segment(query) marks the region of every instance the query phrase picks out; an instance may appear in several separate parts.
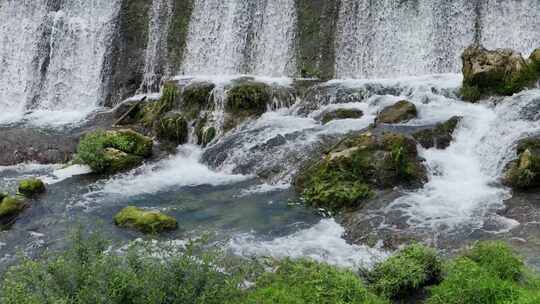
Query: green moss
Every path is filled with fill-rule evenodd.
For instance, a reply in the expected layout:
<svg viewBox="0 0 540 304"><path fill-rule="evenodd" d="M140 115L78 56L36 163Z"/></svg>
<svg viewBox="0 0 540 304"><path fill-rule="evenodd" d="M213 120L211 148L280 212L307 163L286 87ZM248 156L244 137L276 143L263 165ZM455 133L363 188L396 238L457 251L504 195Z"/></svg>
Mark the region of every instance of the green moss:
<svg viewBox="0 0 540 304"><path fill-rule="evenodd" d="M205 146L212 142L215 138L217 134L217 132L215 128L213 127L209 127L203 131L202 138L202 145Z"/></svg>
<svg viewBox="0 0 540 304"><path fill-rule="evenodd" d="M151 128L156 121L164 114L172 110L177 102L178 95L178 89L174 83L165 83L162 90L162 95L158 101L148 104L144 107L141 121L147 128Z"/></svg>
<svg viewBox="0 0 540 304"><path fill-rule="evenodd" d="M322 124L326 124L330 122L330 121L344 119L357 119L362 117L364 113L360 110L354 109L338 109L336 110L324 113L321 119Z"/></svg>
<svg viewBox="0 0 540 304"><path fill-rule="evenodd" d="M414 244L403 249L385 261L375 266L368 276L368 280L372 289L378 294L390 298L396 298L410 295L416 292L421 288L439 281L442 269L442 265L435 250L423 246L419 244Z"/></svg>
<svg viewBox="0 0 540 304"><path fill-rule="evenodd" d="M126 207L115 216L114 219L115 224L122 227L135 229L145 233L158 233L169 230L173 230L177 228L177 221L173 218L167 215L157 212L147 211L134 207Z"/></svg>
<svg viewBox="0 0 540 304"><path fill-rule="evenodd" d="M420 145L425 148L429 149L434 147L438 149L444 149L448 147L451 143L453 139L453 134L458 125L462 118L457 116L454 116L447 121L443 123L438 124L432 128L421 130L412 134L413 138L417 140Z"/></svg>
<svg viewBox="0 0 540 304"><path fill-rule="evenodd" d="M288 259L278 263L276 272L265 274L257 280L255 288L249 291L245 299L238 302L242 304L273 304L277 303L286 304L379 304L390 303L387 301L379 298L368 291L363 285L359 278L352 272L345 270L340 270L331 266L306 260L293 261Z"/></svg>
<svg viewBox="0 0 540 304"><path fill-rule="evenodd" d="M31 197L40 194L44 193L46 190L45 185L42 180L34 178L31 178L20 181L18 188L18 192L23 195L27 197Z"/></svg>
<svg viewBox="0 0 540 304"><path fill-rule="evenodd" d="M252 83L245 83L236 85L227 92L226 110L230 113L244 115L260 115L266 112L267 107L271 100L269 88L267 84L251 82Z"/></svg>
<svg viewBox="0 0 540 304"><path fill-rule="evenodd" d="M187 142L189 134L188 133L188 124L183 115L179 113L170 113L159 119L159 120L155 127L155 132L158 138L167 140L173 142L177 144L183 144Z"/></svg>
<svg viewBox="0 0 540 304"><path fill-rule="evenodd" d="M7 198L8 194L1 192L0 193L0 203L6 196Z"/></svg>
<svg viewBox="0 0 540 304"><path fill-rule="evenodd" d="M462 99L467 100L465 101L475 102L479 101L482 97L482 93L478 86L466 84L463 84L462 88L460 89L460 93L459 93Z"/></svg>
<svg viewBox="0 0 540 304"><path fill-rule="evenodd" d="M169 74L175 75L180 70L183 59L189 31L189 25L193 9L193 0L175 0L171 2L173 4L172 13L170 20L167 39L167 56L168 54L167 62L170 67Z"/></svg>
<svg viewBox="0 0 540 304"><path fill-rule="evenodd" d="M102 173L104 172L113 173L119 170L127 169L140 164L142 158L151 156L153 143L151 139L131 130L108 131L98 130L84 136L80 141L78 146L76 159L80 162L89 166L95 173Z"/></svg>
<svg viewBox="0 0 540 304"><path fill-rule="evenodd" d="M506 172L504 182L509 186L520 189L527 189L540 186L540 140L532 138L524 140L519 143L517 149L519 159L510 163Z"/></svg>
<svg viewBox="0 0 540 304"><path fill-rule="evenodd" d="M6 196L1 200L0 205L0 220L1 218L10 217L16 215L23 211L25 207L25 203L23 198L16 196Z"/></svg>
<svg viewBox="0 0 540 304"><path fill-rule="evenodd" d="M402 122L406 122L417 117L418 113L417 112L416 106L412 103L406 100L402 100L391 106L384 108L379 114L376 120L378 124L379 123L393 124Z"/></svg>
<svg viewBox="0 0 540 304"><path fill-rule="evenodd" d="M215 85L211 83L195 83L189 85L185 87L182 93L183 106L182 108L183 112L189 120L191 120L199 118L201 111L207 110L211 103L210 101Z"/></svg>

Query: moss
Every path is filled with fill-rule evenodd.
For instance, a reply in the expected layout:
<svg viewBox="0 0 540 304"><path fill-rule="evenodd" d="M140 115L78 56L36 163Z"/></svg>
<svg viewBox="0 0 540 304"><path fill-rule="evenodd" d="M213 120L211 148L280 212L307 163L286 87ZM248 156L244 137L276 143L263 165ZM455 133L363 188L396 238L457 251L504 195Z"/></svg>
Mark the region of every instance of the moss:
<svg viewBox="0 0 540 304"><path fill-rule="evenodd" d="M504 180L505 184L518 189L525 189L534 188L540 186L540 140L533 138L529 139L526 139L519 142L517 148L518 156L518 160L511 162L508 166Z"/></svg>
<svg viewBox="0 0 540 304"><path fill-rule="evenodd" d="M412 103L406 100L402 100L391 106L384 108L379 114L376 121L377 123L381 123L392 124L397 123L406 122L417 117L418 113L417 112L416 106Z"/></svg>
<svg viewBox="0 0 540 304"><path fill-rule="evenodd" d="M416 292L420 289L431 284L437 283L440 279L442 264L437 255L436 251L419 244L414 244L404 248L385 261L376 265L372 271L368 274L368 280L372 289L378 294L390 298L397 298L410 295Z"/></svg>
<svg viewBox="0 0 540 304"><path fill-rule="evenodd" d="M215 138L217 134L217 132L215 128L214 127L210 127L206 129L205 129L202 134L201 144L204 146L205 146L212 142Z"/></svg>
<svg viewBox="0 0 540 304"><path fill-rule="evenodd" d="M11 217L17 215L24 210L25 206L25 200L18 196L6 196L1 200L0 205L0 219L3 219L7 217Z"/></svg>
<svg viewBox="0 0 540 304"><path fill-rule="evenodd" d="M8 194L1 192L0 193L0 203L6 196L7 198Z"/></svg>
<svg viewBox="0 0 540 304"><path fill-rule="evenodd" d="M267 84L251 82L249 83L242 83L231 88L227 93L226 110L231 113L242 115L260 115L266 112L267 107L271 100L270 89Z"/></svg>
<svg viewBox="0 0 540 304"><path fill-rule="evenodd" d="M176 104L178 96L179 96L177 86L173 83L165 83L162 90L162 94L159 100L155 102L147 104L143 109L142 113L143 112L141 120L142 124L148 128L152 128L154 123L164 114L172 110Z"/></svg>
<svg viewBox="0 0 540 304"><path fill-rule="evenodd" d="M276 303L291 304L309 304L313 303L324 304L332 304L336 303L345 304L388 304L389 302L376 296L368 291L363 285L361 281L353 272L345 270L340 270L334 267L328 265L306 260L302 260L294 261L287 259L278 263L276 272L267 273L262 275L256 282L256 287L249 291L244 299L238 303L245 304L272 304Z"/></svg>
<svg viewBox="0 0 540 304"><path fill-rule="evenodd" d="M195 83L189 85L185 87L182 93L183 106L182 108L183 112L189 120L191 120L199 118L201 111L205 110L209 108L210 102L215 85L211 83Z"/></svg>
<svg viewBox="0 0 540 304"><path fill-rule="evenodd" d="M40 194L44 193L46 190L45 185L42 180L34 178L31 178L20 181L18 188L18 192L23 195L27 197L31 197Z"/></svg>
<svg viewBox="0 0 540 304"><path fill-rule="evenodd" d="M189 25L193 9L193 0L175 0L171 2L173 4L172 13L169 26L167 40L167 62L170 68L169 74L175 75L180 70L189 32Z"/></svg>
<svg viewBox="0 0 540 304"><path fill-rule="evenodd" d="M86 135L81 139L78 146L76 159L80 162L89 166L95 173L113 173L117 171L131 168L142 162L142 159L151 155L153 143L151 139L131 130L108 131L98 130Z"/></svg>
<svg viewBox="0 0 540 304"><path fill-rule="evenodd" d="M449 146L453 139L453 134L458 125L462 118L457 116L455 116L445 122L438 124L435 127L419 131L412 134L413 138L416 139L421 146L427 149L433 148L434 147L438 149L444 149Z"/></svg>
<svg viewBox="0 0 540 304"><path fill-rule="evenodd" d="M158 138L167 140L173 142L177 144L183 144L187 142L188 138L188 124L183 115L179 113L169 113L163 117L159 120L155 126L155 132Z"/></svg>
<svg viewBox="0 0 540 304"><path fill-rule="evenodd" d="M364 113L360 110L354 109L336 109L338 110L331 111L324 113L321 119L322 124L326 124L330 122L330 121L344 119L357 119L362 117Z"/></svg>
<svg viewBox="0 0 540 304"><path fill-rule="evenodd" d="M482 93L478 86L466 84L463 84L462 88L461 88L459 93L462 99L467 100L465 101L475 102L479 101L482 97Z"/></svg>
<svg viewBox="0 0 540 304"><path fill-rule="evenodd" d="M159 212L147 211L134 207L126 207L115 216L114 219L115 224L121 227L136 229L144 233L158 233L169 230L173 230L177 228L177 221L173 218Z"/></svg>

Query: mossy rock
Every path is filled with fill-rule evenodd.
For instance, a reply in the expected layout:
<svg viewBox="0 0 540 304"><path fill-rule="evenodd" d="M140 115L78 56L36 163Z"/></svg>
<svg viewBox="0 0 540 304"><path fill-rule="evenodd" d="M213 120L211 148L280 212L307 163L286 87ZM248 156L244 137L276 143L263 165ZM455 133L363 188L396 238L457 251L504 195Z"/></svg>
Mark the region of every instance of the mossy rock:
<svg viewBox="0 0 540 304"><path fill-rule="evenodd" d="M92 170L97 173L113 173L132 168L142 163L143 158L151 156L152 152L153 142L150 138L131 130L125 129L126 130L108 131L99 130L85 135L80 141L77 150L77 160L91 167Z"/></svg>
<svg viewBox="0 0 540 304"><path fill-rule="evenodd" d="M417 112L416 106L412 103L406 100L402 100L391 106L384 108L379 114L376 120L377 123L393 124L406 122L413 119L417 117L418 113Z"/></svg>
<svg viewBox="0 0 540 304"><path fill-rule="evenodd" d="M307 204L319 208L324 208L334 211L359 207L363 201L373 196L373 190L389 188L398 185L420 185L426 181L426 170L419 160L415 141L401 134L389 133L375 135L370 132L366 132L346 139L334 147L319 160L305 166L295 177L294 184L296 192L301 195Z"/></svg>
<svg viewBox="0 0 540 304"><path fill-rule="evenodd" d="M43 193L47 190L46 189L45 185L42 180L34 178L31 178L20 181L18 188L18 192L23 195L27 197L32 197Z"/></svg>
<svg viewBox="0 0 540 304"><path fill-rule="evenodd" d="M443 123L438 124L432 128L425 129L414 133L412 135L418 142L421 146L427 149L434 148L441 149L445 149L449 146L453 139L453 134L455 130L462 118L457 116L454 116L447 121Z"/></svg>
<svg viewBox="0 0 540 304"><path fill-rule="evenodd" d="M188 120L197 119L200 115L201 111L209 109L210 105L212 104L211 100L213 91L215 87L215 85L211 83L203 82L201 83L193 83L188 85L183 89L182 96L182 111Z"/></svg>
<svg viewBox="0 0 540 304"><path fill-rule="evenodd" d="M146 104L141 111L140 117L140 123L147 128L152 128L154 124L161 116L177 107L179 103L179 93L176 84L172 82L167 82L169 83L165 83L162 89L162 93L160 99L157 101Z"/></svg>
<svg viewBox="0 0 540 304"><path fill-rule="evenodd" d="M243 115L261 115L266 112L267 107L271 101L270 87L264 83L250 82L237 84L227 91L226 106L226 110L231 113Z"/></svg>
<svg viewBox="0 0 540 304"><path fill-rule="evenodd" d="M531 138L520 141L517 148L518 158L517 160L510 162L506 169L505 176L503 182L510 187L517 189L526 189L535 188L540 186L540 139L535 138Z"/></svg>
<svg viewBox="0 0 540 304"><path fill-rule="evenodd" d="M360 110L356 109L335 109L337 110L329 111L324 113L321 118L321 123L326 124L334 120L351 119L357 119L362 117L364 113Z"/></svg>
<svg viewBox="0 0 540 304"><path fill-rule="evenodd" d="M441 280L442 264L435 250L419 244L413 244L402 249L385 261L376 265L371 272L368 273L367 279L371 288L378 294L387 298L395 299L409 296L425 286L436 283Z"/></svg>
<svg viewBox="0 0 540 304"><path fill-rule="evenodd" d="M151 233L153 234L176 229L178 225L176 219L162 213L153 211L148 211L138 208L130 206L125 208L114 217L114 223L120 227L134 229L135 229L144 233Z"/></svg>
<svg viewBox="0 0 540 304"><path fill-rule="evenodd" d="M4 229L10 226L13 222L16 217L22 212L23 212L27 205L23 197L19 196L11 196L5 195L0 201L0 228Z"/></svg>
<svg viewBox="0 0 540 304"><path fill-rule="evenodd" d="M531 54L529 58L531 61L537 64L540 64L540 48L536 48Z"/></svg>
<svg viewBox="0 0 540 304"><path fill-rule="evenodd" d="M200 143L202 146L206 146L214 140L217 134L217 132L215 128L213 127L208 127L203 130L201 136Z"/></svg>
<svg viewBox="0 0 540 304"><path fill-rule="evenodd" d="M159 120L155 125L155 132L157 137L162 140L166 140L178 144L183 144L187 142L189 134L187 121L181 113L170 112L161 118Z"/></svg>
<svg viewBox="0 0 540 304"><path fill-rule="evenodd" d="M463 67L463 86L461 90L461 94L464 99L473 102L479 100L484 96L495 95L500 95L507 96L516 93L533 84L538 78L538 73L535 65L528 62L517 52L507 49L487 50L477 44L466 49L462 55Z"/></svg>

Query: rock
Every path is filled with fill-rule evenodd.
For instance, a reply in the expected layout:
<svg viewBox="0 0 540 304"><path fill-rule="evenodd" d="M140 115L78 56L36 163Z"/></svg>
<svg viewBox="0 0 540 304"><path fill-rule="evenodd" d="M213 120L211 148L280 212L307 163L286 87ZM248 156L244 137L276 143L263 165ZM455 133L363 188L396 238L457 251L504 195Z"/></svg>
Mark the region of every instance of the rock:
<svg viewBox="0 0 540 304"><path fill-rule="evenodd" d="M360 110L356 109L336 109L336 110L325 112L320 119L323 124L326 124L333 120L350 119L357 119L362 117L364 113Z"/></svg>
<svg viewBox="0 0 540 304"><path fill-rule="evenodd" d="M226 116L224 128L225 131L232 129L242 122L249 118L257 117L265 113L271 101L271 96L270 87L263 83L247 81L234 85L231 89L227 91L226 104L225 103Z"/></svg>
<svg viewBox="0 0 540 304"><path fill-rule="evenodd" d="M530 61L536 64L540 64L540 48L536 48L531 54L529 58ZM540 67L537 66L537 68L540 68Z"/></svg>
<svg viewBox="0 0 540 304"><path fill-rule="evenodd" d="M359 207L361 202L371 197L374 189L384 189L398 185L415 186L423 184L426 180L426 171L417 153L416 142L407 136L395 133L373 134L369 132L365 132L346 139L331 149L319 160L303 168L295 178L294 183L296 192L301 195L307 204L336 211L343 209Z"/></svg>
<svg viewBox="0 0 540 304"><path fill-rule="evenodd" d="M534 67L527 62L518 52L507 49L487 50L480 46L474 45L466 49L462 55L463 67L463 85L461 94L465 100L474 102L487 95L511 95L534 83L537 78L537 73Z"/></svg>
<svg viewBox="0 0 540 304"><path fill-rule="evenodd" d="M127 129L122 130L108 131L103 131L99 130L88 134L81 139L78 146L76 160L91 167L94 172L99 173L114 173L132 168L141 164L144 158L151 157L153 144L151 139L134 131Z"/></svg>
<svg viewBox="0 0 540 304"><path fill-rule="evenodd" d="M445 122L438 124L432 128L424 129L420 131L416 132L412 134L413 138L416 139L421 146L427 149L433 148L434 147L438 149L445 149L449 146L453 139L453 134L459 122L463 118L455 116Z"/></svg>
<svg viewBox="0 0 540 304"><path fill-rule="evenodd" d="M141 124L147 128L152 128L157 121L165 114L173 109L177 105L179 98L178 88L177 90L176 84L168 82L163 87L161 96L159 100L154 102L148 103L143 107L140 114L139 113L140 118L139 120Z"/></svg>
<svg viewBox="0 0 540 304"><path fill-rule="evenodd" d="M165 140L173 142L178 145L186 143L188 139L188 124L184 117L181 113L174 112L170 112L165 115L159 119L159 120L155 125L155 133L158 139Z"/></svg>
<svg viewBox="0 0 540 304"><path fill-rule="evenodd" d="M406 100L402 100L391 106L384 108L379 114L376 120L376 123L381 123L392 124L406 122L417 117L418 113L417 112L416 106L412 103Z"/></svg>
<svg viewBox="0 0 540 304"><path fill-rule="evenodd" d="M538 187L540 186L540 139L536 138L529 138L519 142L517 149L518 159L508 164L503 182L510 187L517 189L528 189Z"/></svg>
<svg viewBox="0 0 540 304"><path fill-rule="evenodd" d="M4 194L5 195L0 201L0 227L4 228L10 225L17 216L26 208L26 204L23 198L18 196L8 196Z"/></svg>
<svg viewBox="0 0 540 304"><path fill-rule="evenodd" d="M159 233L165 231L177 229L177 223L176 219L162 213L153 211L147 211L131 206L125 208L114 217L115 224L120 227L135 229L144 233Z"/></svg>
<svg viewBox="0 0 540 304"><path fill-rule="evenodd" d="M202 133L201 139L201 143L200 144L204 147L206 146L214 140L217 134L217 132L215 128L213 127L208 127L210 128L205 128Z"/></svg>
<svg viewBox="0 0 540 304"><path fill-rule="evenodd" d="M185 116L190 120L198 118L201 111L208 109L208 108L211 103L212 93L216 85L206 82L196 82L188 85L183 89L182 96L182 111Z"/></svg>
<svg viewBox="0 0 540 304"><path fill-rule="evenodd" d="M34 178L31 178L20 181L18 188L18 192L26 197L32 197L43 193L47 190L46 189L45 185L42 180Z"/></svg>

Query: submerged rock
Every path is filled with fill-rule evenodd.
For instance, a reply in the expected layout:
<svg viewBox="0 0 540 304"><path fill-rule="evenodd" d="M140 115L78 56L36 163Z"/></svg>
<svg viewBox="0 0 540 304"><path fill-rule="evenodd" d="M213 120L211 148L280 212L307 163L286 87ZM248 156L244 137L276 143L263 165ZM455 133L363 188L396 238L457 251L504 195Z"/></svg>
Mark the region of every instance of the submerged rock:
<svg viewBox="0 0 540 304"><path fill-rule="evenodd" d="M422 164L417 152L416 143L413 139L401 134L391 133L374 134L370 132L365 132L346 139L331 149L319 160L305 167L296 177L294 183L295 189L310 206L326 208L335 211L345 208L358 208L363 201L373 196L373 189L382 189L392 187L397 185L414 186L423 184L426 180L426 170Z"/></svg>
<svg viewBox="0 0 540 304"><path fill-rule="evenodd" d="M99 130L88 134L80 140L77 152L77 160L91 167L92 170L97 173L114 173L133 168L141 164L143 159L152 156L153 141L148 137L129 129L122 130L104 131Z"/></svg>
<svg viewBox="0 0 540 304"><path fill-rule="evenodd" d="M412 135L418 142L423 148L429 149L434 147L438 149L445 149L449 146L453 139L453 134L459 122L463 118L455 116L445 122L438 124L431 128L421 130L414 133Z"/></svg>
<svg viewBox="0 0 540 304"><path fill-rule="evenodd" d="M125 208L114 217L114 223L120 227L135 229L144 233L159 233L165 231L177 229L177 222L174 218L156 211L147 211L131 206Z"/></svg>
<svg viewBox="0 0 540 304"><path fill-rule="evenodd" d="M330 111L323 113L321 120L322 124L326 124L334 120L349 119L357 119L362 117L364 113L360 110L356 109L338 109Z"/></svg>
<svg viewBox="0 0 540 304"><path fill-rule="evenodd" d="M461 94L465 100L474 102L487 95L511 95L520 91L526 87L533 84L538 79L538 72L535 66L523 58L521 54L513 50L507 49L488 50L478 45L474 45L466 49L462 55L463 67L463 85Z"/></svg>
<svg viewBox="0 0 540 304"><path fill-rule="evenodd" d="M18 192L23 195L27 197L32 197L43 193L47 190L46 189L45 185L42 180L34 178L31 178L20 181L18 188Z"/></svg>
<svg viewBox="0 0 540 304"><path fill-rule="evenodd" d="M376 120L376 123L392 124L406 122L413 119L417 117L418 113L417 112L416 106L412 103L406 100L402 100L391 106L384 108L379 114Z"/></svg>
<svg viewBox="0 0 540 304"><path fill-rule="evenodd" d="M504 179L504 183L509 186L518 189L526 189L538 187L540 186L540 138L529 138L519 142L517 149L518 159L508 164Z"/></svg>

